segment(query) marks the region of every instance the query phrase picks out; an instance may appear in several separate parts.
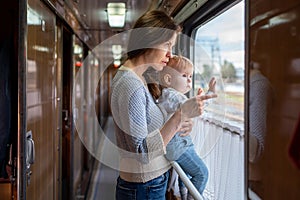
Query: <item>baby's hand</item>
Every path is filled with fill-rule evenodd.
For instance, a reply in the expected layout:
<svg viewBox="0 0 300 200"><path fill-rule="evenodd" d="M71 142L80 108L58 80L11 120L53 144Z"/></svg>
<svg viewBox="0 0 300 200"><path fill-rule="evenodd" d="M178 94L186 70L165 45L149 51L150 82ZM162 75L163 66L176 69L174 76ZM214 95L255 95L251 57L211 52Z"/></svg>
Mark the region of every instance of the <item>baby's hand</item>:
<svg viewBox="0 0 300 200"><path fill-rule="evenodd" d="M209 83L209 86L208 93L209 91L215 93L216 80L215 77L212 77Z"/></svg>
<svg viewBox="0 0 300 200"><path fill-rule="evenodd" d="M202 87L201 89L200 87L197 92L197 95L201 95L203 91Z"/></svg>

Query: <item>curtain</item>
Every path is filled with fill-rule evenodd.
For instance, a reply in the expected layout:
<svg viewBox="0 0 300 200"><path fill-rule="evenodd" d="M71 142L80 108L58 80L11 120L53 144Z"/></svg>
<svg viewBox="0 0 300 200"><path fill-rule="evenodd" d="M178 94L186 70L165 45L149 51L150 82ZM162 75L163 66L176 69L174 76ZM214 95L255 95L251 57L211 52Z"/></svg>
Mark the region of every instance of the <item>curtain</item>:
<svg viewBox="0 0 300 200"><path fill-rule="evenodd" d="M194 121L194 126L191 134L196 150L209 169L209 178L203 196L210 200L241 200L245 199L245 191L244 172L245 168L244 163L244 138L242 129L235 129L237 127L229 126L232 122L228 123L224 122L218 124L212 121L198 117ZM175 195L179 194L177 185L173 185L172 189L173 189ZM178 178L175 174L173 177Z"/></svg>

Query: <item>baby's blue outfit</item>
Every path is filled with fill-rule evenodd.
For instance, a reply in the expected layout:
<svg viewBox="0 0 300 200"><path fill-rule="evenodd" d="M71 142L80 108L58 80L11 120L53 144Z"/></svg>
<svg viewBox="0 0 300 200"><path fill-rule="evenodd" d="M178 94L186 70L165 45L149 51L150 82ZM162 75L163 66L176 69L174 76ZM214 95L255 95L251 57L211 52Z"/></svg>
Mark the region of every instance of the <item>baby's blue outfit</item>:
<svg viewBox="0 0 300 200"><path fill-rule="evenodd" d="M181 167L185 173L191 177L191 181L201 194L202 194L205 188L208 178L208 170L205 164L195 151L191 136L190 135L184 136L180 136L181 132L177 132L168 144L166 148L166 158L171 161L176 161ZM188 99L185 95L179 92L172 88L163 88L161 97L158 100L158 104L161 109L166 113L169 118L180 106L183 103ZM179 188L183 187L183 182L179 179Z"/></svg>
<svg viewBox="0 0 300 200"><path fill-rule="evenodd" d="M180 105L188 99L185 95L179 92L172 88L165 88L162 90L162 94L161 96L158 100L159 106L163 108L167 113L170 118L174 112L180 107ZM173 161L177 160L187 149L193 146L193 144L191 136L189 135L183 137L181 136L182 132L177 132L167 146L166 149L167 152L165 156L166 156L168 160Z"/></svg>

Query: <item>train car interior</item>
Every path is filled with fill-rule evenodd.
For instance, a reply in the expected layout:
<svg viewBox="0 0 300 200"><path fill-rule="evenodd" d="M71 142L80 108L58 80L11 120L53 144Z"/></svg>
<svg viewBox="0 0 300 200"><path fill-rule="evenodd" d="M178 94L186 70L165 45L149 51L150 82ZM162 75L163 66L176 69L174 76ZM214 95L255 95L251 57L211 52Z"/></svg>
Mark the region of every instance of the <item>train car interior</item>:
<svg viewBox="0 0 300 200"><path fill-rule="evenodd" d="M193 119L194 123L191 135L196 150L207 166L209 171L208 181L202 196L193 192L194 199L223 200L280 200L285 199L296 200L300 198L300 0L294 0L189 0L21 0L1 1L0 24L2 28L0 34L0 198L4 200L12 199L23 200L58 200L63 199L110 200L115 199L116 182L119 175L119 154L115 139L115 125L110 106L110 99L112 79L126 58L128 39L135 22L143 13L152 10L161 10L171 16L182 29L171 54L187 56L194 65L192 90L186 96L191 97L196 95L199 87L206 92L210 78L215 77L217 98L209 100L202 115ZM165 198L169 200L181 199L178 184L178 177L187 177L175 163ZM188 190L193 191L193 185L187 181Z"/></svg>

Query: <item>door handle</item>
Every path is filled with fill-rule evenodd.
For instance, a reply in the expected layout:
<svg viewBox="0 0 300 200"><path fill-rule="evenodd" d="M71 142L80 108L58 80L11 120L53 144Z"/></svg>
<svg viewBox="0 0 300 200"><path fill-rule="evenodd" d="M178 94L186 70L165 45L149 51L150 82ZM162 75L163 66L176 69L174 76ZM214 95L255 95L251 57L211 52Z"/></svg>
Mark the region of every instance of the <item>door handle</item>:
<svg viewBox="0 0 300 200"><path fill-rule="evenodd" d="M28 171L29 169L31 164L33 164L35 159L35 151L34 142L32 136L32 131L28 131L26 134L26 167Z"/></svg>

